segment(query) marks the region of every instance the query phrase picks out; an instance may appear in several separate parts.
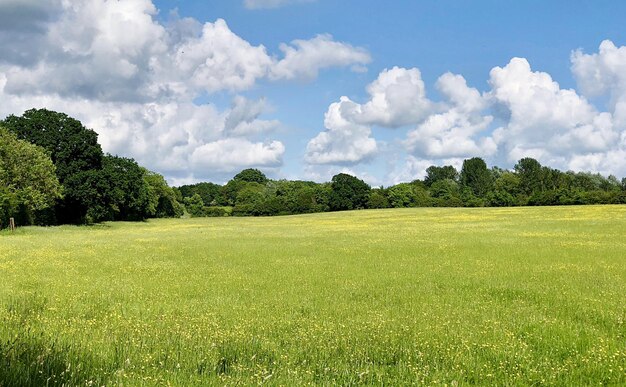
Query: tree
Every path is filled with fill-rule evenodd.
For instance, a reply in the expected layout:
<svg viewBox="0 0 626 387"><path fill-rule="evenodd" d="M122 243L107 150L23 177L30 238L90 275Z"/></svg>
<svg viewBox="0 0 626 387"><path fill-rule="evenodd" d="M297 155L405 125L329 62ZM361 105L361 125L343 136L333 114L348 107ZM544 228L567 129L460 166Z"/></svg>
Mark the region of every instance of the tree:
<svg viewBox="0 0 626 387"><path fill-rule="evenodd" d="M532 158L522 158L518 162L513 168L519 177L520 181L519 187L521 192L526 195L531 195L534 191L543 191L542 170L542 166L538 161Z"/></svg>
<svg viewBox="0 0 626 387"><path fill-rule="evenodd" d="M56 176L54 165L43 149L26 141L19 140L16 135L1 127L0 128L0 226L8 224L8 218L15 217L19 224L32 224L35 211L46 209L53 205L62 195L62 188Z"/></svg>
<svg viewBox="0 0 626 387"><path fill-rule="evenodd" d="M217 199L218 204L224 206L234 206L238 195L239 191L246 187L248 183L245 181L232 179L220 188L220 194Z"/></svg>
<svg viewBox="0 0 626 387"><path fill-rule="evenodd" d="M80 176L86 172L101 169L103 154L102 150L97 141L97 134L92 130L85 128L81 122L64 114L44 109L32 109L27 111L20 117L12 115L6 118L2 123L19 138L44 148L49 154L56 168L56 174L60 183L64 186L64 200L57 202L56 213L58 220L62 223L79 223L85 220L89 205L86 201L93 203L92 199L85 190L92 192L92 187L84 184L84 179Z"/></svg>
<svg viewBox="0 0 626 387"><path fill-rule="evenodd" d="M386 190L385 191L382 187L378 189L372 189L368 202L367 207L371 209L376 209L389 208L390 206L389 200L385 194Z"/></svg>
<svg viewBox="0 0 626 387"><path fill-rule="evenodd" d="M176 195L173 189L169 187L163 176L157 173L143 169L144 175L144 180L149 188L150 215L158 218L171 217L179 217L184 213L181 205L176 198Z"/></svg>
<svg viewBox="0 0 626 387"><path fill-rule="evenodd" d="M202 199L199 194L194 194L193 196L184 198L184 201L187 212L193 217L200 217L204 216L205 212L204 211L204 207Z"/></svg>
<svg viewBox="0 0 626 387"><path fill-rule="evenodd" d="M457 182L451 179L442 179L444 180L439 180L432 184L430 188L430 192L432 197L436 199L434 203L436 206L445 207L458 207L464 205L460 197L460 193L459 186Z"/></svg>
<svg viewBox="0 0 626 387"><path fill-rule="evenodd" d="M200 183L189 185L184 185L179 187L180 192L183 197L190 197L197 193L201 197L203 201L205 206L209 206L217 204L221 191L221 187L220 185L208 182L200 182Z"/></svg>
<svg viewBox="0 0 626 387"><path fill-rule="evenodd" d="M497 177L494 182L494 188L487 196L488 205L493 206L511 206L519 204L527 204L525 203L520 203L518 199L520 194L520 179L517 174L509 171L500 170L497 174Z"/></svg>
<svg viewBox="0 0 626 387"><path fill-rule="evenodd" d="M245 187L238 192L233 210L233 215L261 215L259 209L262 203L265 199L264 187L260 184L255 182L247 183Z"/></svg>
<svg viewBox="0 0 626 387"><path fill-rule="evenodd" d="M88 209L84 219L88 223L109 220L142 220L154 215L155 208L150 198L150 192L151 188L144 178L145 169L141 168L133 159L107 155L103 159L103 169L86 171L72 176L72 178L80 178L82 185L78 192L86 197L78 197L80 201L86 203Z"/></svg>
<svg viewBox="0 0 626 387"><path fill-rule="evenodd" d="M149 217L155 213L156 208L151 206L150 197L150 186L144 178L146 170L138 165L136 161L132 159L110 155L106 155L103 160L103 169L104 178L108 183L110 188L107 195L109 207L113 209L114 220L143 220Z"/></svg>
<svg viewBox="0 0 626 387"><path fill-rule="evenodd" d="M250 169L245 169L233 177L233 180L240 181L249 182L253 182L261 184L265 184L268 180L267 178L260 170L256 169L248 168Z"/></svg>
<svg viewBox="0 0 626 387"><path fill-rule="evenodd" d="M396 208L409 207L422 207L429 206L431 202L428 192L421 182L414 182L410 183L400 183L387 189L387 195L391 206Z"/></svg>
<svg viewBox="0 0 626 387"><path fill-rule="evenodd" d="M370 193L370 186L361 180L353 176L341 172L340 174L333 176L331 183L331 190L329 204L332 211L359 209L366 208Z"/></svg>
<svg viewBox="0 0 626 387"><path fill-rule="evenodd" d="M290 214L295 214L316 212L320 211L317 199L317 188L318 184L310 181L294 181L280 180L269 183L274 189L273 193L279 201L281 205L279 213Z"/></svg>
<svg viewBox="0 0 626 387"><path fill-rule="evenodd" d="M435 166L431 166L426 169L427 175L425 179L424 178L424 183L429 187L434 183L441 180L448 179L455 181L457 181L458 177L458 173L453 166L441 166L443 167Z"/></svg>
<svg viewBox="0 0 626 387"><path fill-rule="evenodd" d="M477 157L464 160L460 175L460 181L461 185L469 188L475 196L483 198L492 188L493 182L492 175L483 159Z"/></svg>

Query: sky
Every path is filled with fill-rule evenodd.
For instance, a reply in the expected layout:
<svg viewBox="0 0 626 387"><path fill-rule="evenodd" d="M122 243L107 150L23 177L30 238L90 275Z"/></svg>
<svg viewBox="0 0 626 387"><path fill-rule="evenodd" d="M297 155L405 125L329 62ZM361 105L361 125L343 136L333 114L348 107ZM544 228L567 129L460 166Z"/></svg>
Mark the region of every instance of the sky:
<svg viewBox="0 0 626 387"><path fill-rule="evenodd" d="M480 156L489 164L511 169L522 157L532 157L549 166L563 170L586 171L626 178L626 28L623 23L626 1L504 1L256 0L0 0L0 118L34 108L44 108L67 113L98 133L104 152L134 159L147 168L164 175L170 184L178 185L204 181L224 183L244 168L258 168L272 178L329 181L335 173L350 173L377 187L422 178L429 165L453 165L459 169L464 159Z"/></svg>

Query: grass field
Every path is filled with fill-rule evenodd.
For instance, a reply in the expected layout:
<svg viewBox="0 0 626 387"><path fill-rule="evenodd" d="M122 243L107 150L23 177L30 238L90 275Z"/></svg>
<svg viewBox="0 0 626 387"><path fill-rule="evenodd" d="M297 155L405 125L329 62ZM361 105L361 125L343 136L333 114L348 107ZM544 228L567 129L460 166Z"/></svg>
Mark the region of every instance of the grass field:
<svg viewBox="0 0 626 387"><path fill-rule="evenodd" d="M268 218L207 218L107 224L90 227L21 228L13 234L0 232L0 386L60 384L80 385L227 384L421 384L549 385L626 384L626 206L484 209L416 209L378 210Z"/></svg>

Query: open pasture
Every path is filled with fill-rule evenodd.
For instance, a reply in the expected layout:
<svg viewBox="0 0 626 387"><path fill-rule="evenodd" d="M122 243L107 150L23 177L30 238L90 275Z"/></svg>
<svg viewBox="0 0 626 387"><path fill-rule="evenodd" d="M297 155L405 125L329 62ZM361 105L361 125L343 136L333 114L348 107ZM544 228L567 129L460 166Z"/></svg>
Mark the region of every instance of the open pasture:
<svg viewBox="0 0 626 387"><path fill-rule="evenodd" d="M206 218L157 220L141 223L111 223L89 227L22 228L14 233L0 232L0 385L171 384L177 385L236 384L423 384L548 385L626 384L626 206L477 209L411 209L359 211L270 218Z"/></svg>

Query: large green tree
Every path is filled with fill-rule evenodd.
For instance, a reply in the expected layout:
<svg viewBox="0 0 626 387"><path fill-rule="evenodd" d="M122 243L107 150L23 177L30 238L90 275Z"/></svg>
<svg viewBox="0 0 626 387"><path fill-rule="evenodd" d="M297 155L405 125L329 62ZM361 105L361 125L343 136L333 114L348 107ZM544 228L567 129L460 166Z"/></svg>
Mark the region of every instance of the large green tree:
<svg viewBox="0 0 626 387"><path fill-rule="evenodd" d="M220 195L222 187L220 185L208 182L202 182L194 184L179 186L178 188L183 198L191 197L196 194L200 196L205 206L209 206L217 204L219 200Z"/></svg>
<svg viewBox="0 0 626 387"><path fill-rule="evenodd" d="M458 173L456 169L452 166L431 166L426 169L427 174L423 182L429 187L434 183L441 180L449 179L457 182L458 177Z"/></svg>
<svg viewBox="0 0 626 387"><path fill-rule="evenodd" d="M493 189L493 179L491 171L487 167L485 162L482 158L476 157L474 158L464 160L460 175L460 182L462 186L467 187L471 190L473 194L479 197L485 197L485 195Z"/></svg>
<svg viewBox="0 0 626 387"><path fill-rule="evenodd" d="M157 173L144 169L143 170L143 178L149 189L149 205L150 215L158 218L171 217L180 217L183 213L183 208L176 198L176 194L173 189L169 187L164 177Z"/></svg>
<svg viewBox="0 0 626 387"><path fill-rule="evenodd" d="M16 135L1 127L0 128L0 227L7 225L9 217L17 218L17 222L21 224L30 224L33 220L33 216L36 211L45 209L53 205L56 199L61 198L62 188L56 176L54 165L49 157L42 148L17 138Z"/></svg>
<svg viewBox="0 0 626 387"><path fill-rule="evenodd" d="M360 209L366 208L370 193L370 186L361 180L348 174L342 173L333 176L331 183L331 191L329 201L330 210L334 211Z"/></svg>
<svg viewBox="0 0 626 387"><path fill-rule="evenodd" d="M101 169L103 154L101 147L98 143L96 132L83 126L81 122L64 114L44 109L34 109L26 111L21 117L11 115L1 122L8 129L16 134L18 138L42 147L48 152L56 168L56 174L60 182L64 187L64 199L58 202L56 208L57 221L64 223L79 223L84 221L94 199L88 195L93 194L93 187L84 183L93 180L95 170Z"/></svg>
<svg viewBox="0 0 626 387"><path fill-rule="evenodd" d="M253 182L261 184L265 184L268 180L268 178L261 171L257 169L250 168L243 170L233 177L233 180L249 182Z"/></svg>
<svg viewBox="0 0 626 387"><path fill-rule="evenodd" d="M387 189L387 193L390 205L395 208L410 207L420 207L429 206L431 201L427 191L424 188L422 184L410 183L400 183Z"/></svg>
<svg viewBox="0 0 626 387"><path fill-rule="evenodd" d="M536 160L532 158L521 158L513 168L519 177L519 188L522 194L530 195L534 192L538 192L544 190L543 173L541 164Z"/></svg>

